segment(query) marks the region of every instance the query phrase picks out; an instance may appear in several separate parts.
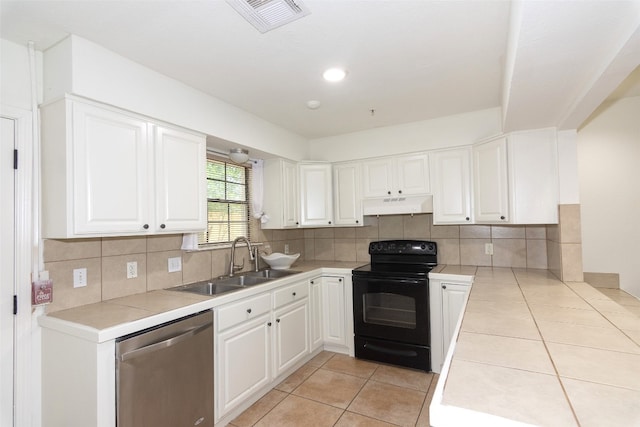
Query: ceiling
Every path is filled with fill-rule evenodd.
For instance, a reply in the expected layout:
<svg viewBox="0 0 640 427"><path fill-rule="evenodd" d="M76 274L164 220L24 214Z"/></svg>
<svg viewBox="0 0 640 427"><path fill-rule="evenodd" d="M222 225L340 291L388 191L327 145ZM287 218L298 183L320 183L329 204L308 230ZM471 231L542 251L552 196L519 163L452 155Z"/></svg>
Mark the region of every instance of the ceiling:
<svg viewBox="0 0 640 427"><path fill-rule="evenodd" d="M34 41L37 49L44 50L73 33L302 136L311 139L502 106L505 131L553 126L576 129L640 64L640 1L505 1L466 0L454 1L410 0L305 0L312 14L273 30L261 34L223 0L182 1L62 1L0 0L0 37L19 43ZM345 81L329 84L320 77L329 66L343 66L349 71ZM640 77L637 71L614 96L640 95ZM310 100L319 100L321 107L312 111L305 104Z"/></svg>

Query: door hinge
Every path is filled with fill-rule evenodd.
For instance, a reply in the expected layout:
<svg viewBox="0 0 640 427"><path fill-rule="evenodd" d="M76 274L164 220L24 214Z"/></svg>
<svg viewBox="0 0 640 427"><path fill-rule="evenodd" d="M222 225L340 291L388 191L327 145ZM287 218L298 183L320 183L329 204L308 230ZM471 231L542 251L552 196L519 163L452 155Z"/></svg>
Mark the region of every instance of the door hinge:
<svg viewBox="0 0 640 427"><path fill-rule="evenodd" d="M17 295L14 295L13 298L13 314L16 315L17 315L18 303Z"/></svg>
<svg viewBox="0 0 640 427"><path fill-rule="evenodd" d="M18 150L16 149L14 149L14 168L16 171L18 168Z"/></svg>

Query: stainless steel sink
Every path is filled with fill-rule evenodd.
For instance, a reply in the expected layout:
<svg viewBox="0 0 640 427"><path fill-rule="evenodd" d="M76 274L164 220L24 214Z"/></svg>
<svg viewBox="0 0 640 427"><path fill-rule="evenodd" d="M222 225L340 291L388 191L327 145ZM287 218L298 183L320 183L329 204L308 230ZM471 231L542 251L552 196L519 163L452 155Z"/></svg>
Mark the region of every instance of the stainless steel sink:
<svg viewBox="0 0 640 427"><path fill-rule="evenodd" d="M265 269L260 271L243 273L243 275L247 276L260 277L264 278L273 279L285 277L290 275L299 273L298 271L284 270Z"/></svg>
<svg viewBox="0 0 640 427"><path fill-rule="evenodd" d="M202 295L207 295L211 296L233 291L267 282L273 279L269 278L240 275L238 276L193 283L173 288L171 290L194 293Z"/></svg>

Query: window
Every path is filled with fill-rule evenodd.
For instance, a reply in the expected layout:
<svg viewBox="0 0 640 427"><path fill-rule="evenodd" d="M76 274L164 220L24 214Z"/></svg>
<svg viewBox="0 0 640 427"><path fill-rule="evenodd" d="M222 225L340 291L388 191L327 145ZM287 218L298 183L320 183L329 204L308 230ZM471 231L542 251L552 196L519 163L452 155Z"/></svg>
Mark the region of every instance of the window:
<svg viewBox="0 0 640 427"><path fill-rule="evenodd" d="M199 244L225 243L233 241L236 237L243 236L249 238L250 221L249 204L249 186L250 168L240 165L229 163L222 159L207 158L207 230L200 235Z"/></svg>

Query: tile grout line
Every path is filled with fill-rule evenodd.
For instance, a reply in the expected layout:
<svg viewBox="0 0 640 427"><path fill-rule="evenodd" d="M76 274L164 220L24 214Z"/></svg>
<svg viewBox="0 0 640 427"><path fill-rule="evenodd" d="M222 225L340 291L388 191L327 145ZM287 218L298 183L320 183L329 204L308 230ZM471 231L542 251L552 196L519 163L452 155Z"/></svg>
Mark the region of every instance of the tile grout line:
<svg viewBox="0 0 640 427"><path fill-rule="evenodd" d="M516 274L512 268L512 272L516 281L518 287L525 301L526 306L530 313L532 319L541 338L542 343L548 356L563 393L578 427L582 426L581 425L576 413L576 412L565 388L565 386L562 380L555 362L552 357L545 340L539 327L535 317L532 311L526 296L523 291L520 283ZM565 286L569 287L563 283L565 282L560 282Z"/></svg>

